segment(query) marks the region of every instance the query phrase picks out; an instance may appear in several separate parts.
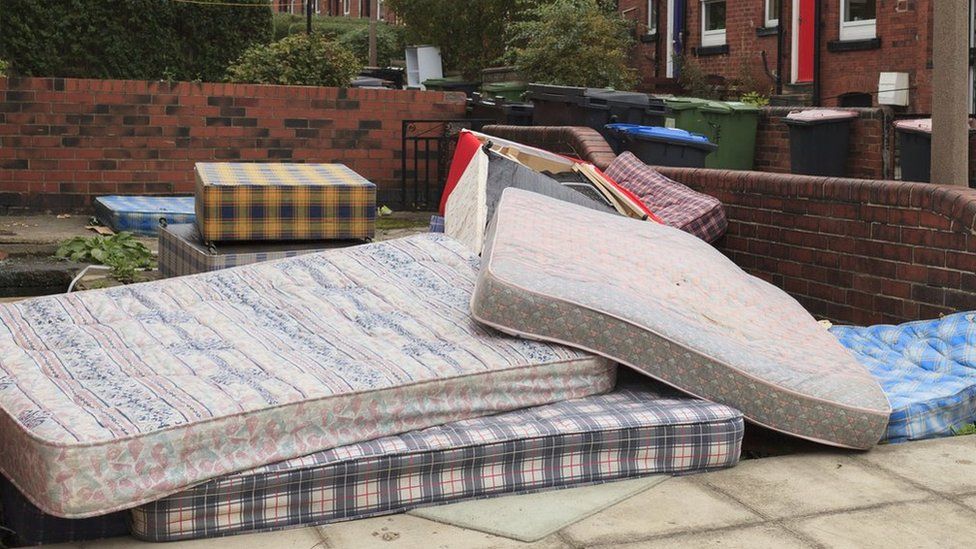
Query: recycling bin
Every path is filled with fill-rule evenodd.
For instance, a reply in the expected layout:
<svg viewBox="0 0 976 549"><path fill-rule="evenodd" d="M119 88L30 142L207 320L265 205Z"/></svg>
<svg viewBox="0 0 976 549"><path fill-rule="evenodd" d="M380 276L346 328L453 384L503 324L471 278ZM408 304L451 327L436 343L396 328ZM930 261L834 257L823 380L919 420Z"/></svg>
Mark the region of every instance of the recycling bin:
<svg viewBox="0 0 976 549"><path fill-rule="evenodd" d="M632 153L645 163L651 165L700 168L705 166L707 157L719 148L709 141L707 137L680 129L626 124L609 124L605 129L618 144L621 152L628 151Z"/></svg>
<svg viewBox="0 0 976 549"><path fill-rule="evenodd" d="M517 81L506 81L502 82L487 83L482 86L483 95L490 99L501 97L510 102L519 102L523 100L524 95L528 89L528 83Z"/></svg>
<svg viewBox="0 0 976 549"><path fill-rule="evenodd" d="M542 126L578 126L585 125L584 99L585 88L565 86L538 84L533 83L528 86L526 97L534 106L534 124Z"/></svg>
<svg viewBox="0 0 976 549"><path fill-rule="evenodd" d="M741 170L752 170L754 165L756 136L760 111L759 107L748 103L728 101L710 101L698 107L703 126L696 132L708 137L710 141L718 146L718 150L706 160L706 168Z"/></svg>
<svg viewBox="0 0 976 549"><path fill-rule="evenodd" d="M463 92L470 98L473 93L477 92L480 86L479 82L466 81L461 77L447 77L445 78L437 78L425 80L423 84L427 90L438 91L444 91Z"/></svg>
<svg viewBox="0 0 976 549"><path fill-rule="evenodd" d="M495 120L498 124L522 126L531 126L533 122L533 115L534 107L532 103L512 102L506 101L502 98L488 99L476 93L468 102L468 111L470 118Z"/></svg>
<svg viewBox="0 0 976 549"><path fill-rule="evenodd" d="M705 127L704 122L699 111L700 107L708 102L708 100L691 97L670 97L663 100L669 111L666 126L685 130L693 132L701 133Z"/></svg>
<svg viewBox="0 0 976 549"><path fill-rule="evenodd" d="M783 119L790 129L791 173L798 174L841 177L845 175L845 168L849 152L851 122L859 116L857 112L829 109L810 109L790 113Z"/></svg>
<svg viewBox="0 0 976 549"><path fill-rule="evenodd" d="M548 85L530 84L526 97L535 105L534 123L538 125L569 126L585 126L597 130L607 138L606 124L626 123L650 126L663 126L668 109L666 103L661 99L647 94L632 92L622 92L610 89L572 87Z"/></svg>

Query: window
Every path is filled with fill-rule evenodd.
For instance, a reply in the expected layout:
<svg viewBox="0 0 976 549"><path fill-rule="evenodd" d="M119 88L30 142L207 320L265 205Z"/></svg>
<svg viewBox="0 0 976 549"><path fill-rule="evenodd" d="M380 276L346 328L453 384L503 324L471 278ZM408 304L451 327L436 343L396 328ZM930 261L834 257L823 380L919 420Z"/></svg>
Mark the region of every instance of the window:
<svg viewBox="0 0 976 549"><path fill-rule="evenodd" d="M657 34L657 27L658 11L657 4L658 0L648 0L647 34L652 35Z"/></svg>
<svg viewBox="0 0 976 549"><path fill-rule="evenodd" d="M876 38L876 0L840 0L841 4L840 33L840 40L844 41L853 40L864 40Z"/></svg>
<svg viewBox="0 0 976 549"><path fill-rule="evenodd" d="M344 15L349 15L351 11L351 0L343 0L343 11Z"/></svg>
<svg viewBox="0 0 976 549"><path fill-rule="evenodd" d="M764 27L775 27L779 25L779 18L780 0L765 0Z"/></svg>
<svg viewBox="0 0 976 549"><path fill-rule="evenodd" d="M701 45L704 47L726 45L726 0L702 0L702 34Z"/></svg>

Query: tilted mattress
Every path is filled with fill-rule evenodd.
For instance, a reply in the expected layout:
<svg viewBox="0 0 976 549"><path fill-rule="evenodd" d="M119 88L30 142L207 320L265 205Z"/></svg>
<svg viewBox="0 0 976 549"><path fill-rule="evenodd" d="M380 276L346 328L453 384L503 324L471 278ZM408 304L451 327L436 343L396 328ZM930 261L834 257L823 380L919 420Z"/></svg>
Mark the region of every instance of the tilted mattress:
<svg viewBox="0 0 976 549"><path fill-rule="evenodd" d="M793 299L775 287L743 272L723 255L698 238L671 227L606 215L513 188L504 193L483 252L483 264L472 301L473 317L505 332L536 339L563 342L607 356L689 393L737 408L749 419L774 429L827 444L855 448L869 448L883 436L891 409L879 385L861 365Z"/></svg>
<svg viewBox="0 0 976 549"><path fill-rule="evenodd" d="M0 306L0 469L36 505L49 514L72 518L101 514L154 500L214 477L347 444L467 418L603 392L613 387L614 367L610 362L561 347L523 342L496 335L470 319L468 303L476 275L477 258L443 235L420 236L145 284L29 300Z"/></svg>
<svg viewBox="0 0 976 549"><path fill-rule="evenodd" d="M967 425L976 423L976 312L963 312L937 319L906 323L901 325L882 325L866 327L834 326L830 331L876 378L891 402L892 410L885 439L892 442L950 436Z"/></svg>
<svg viewBox="0 0 976 549"><path fill-rule="evenodd" d="M153 236L157 234L162 221L168 224L188 224L196 222L194 197L118 196L103 196L95 199L93 204L96 216L100 222L117 232L130 232L143 236Z"/></svg>
<svg viewBox="0 0 976 549"><path fill-rule="evenodd" d="M132 534L139 538L154 541L171 541L317 524L404 511L415 507L504 494L581 485L650 474L698 472L733 466L738 461L743 433L742 416L736 409L675 394L669 389L642 384L625 387L612 393L469 420L330 450L220 478L132 510Z"/></svg>

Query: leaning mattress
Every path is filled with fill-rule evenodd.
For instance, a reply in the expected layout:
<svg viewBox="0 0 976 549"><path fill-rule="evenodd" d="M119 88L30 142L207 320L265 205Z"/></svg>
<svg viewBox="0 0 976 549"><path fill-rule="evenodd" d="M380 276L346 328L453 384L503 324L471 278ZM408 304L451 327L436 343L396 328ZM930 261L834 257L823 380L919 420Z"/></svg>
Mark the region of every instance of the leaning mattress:
<svg viewBox="0 0 976 549"><path fill-rule="evenodd" d="M132 286L35 299L0 306L0 469L32 502L46 512L71 519L97 515L155 500L210 478L347 444L468 418L604 392L613 387L614 364L567 348L516 341L481 327L470 318L468 304L477 271L477 258L443 234L420 236Z"/></svg>
<svg viewBox="0 0 976 549"><path fill-rule="evenodd" d="M694 395L737 408L755 422L786 433L841 447L867 448L877 443L885 431L890 410L886 397L873 377L791 297L768 283L746 274L718 251L692 235L670 227L608 215L517 189L506 189L482 252L483 263L472 301L473 317L505 332L534 339L565 343L607 356Z"/></svg>
<svg viewBox="0 0 976 549"><path fill-rule="evenodd" d="M969 424L976 423L976 313L966 311L937 319L906 323L901 325L880 325L867 327L835 326L830 330L838 339L877 379L891 402L892 410L885 439L894 442L949 436Z"/></svg>
<svg viewBox="0 0 976 549"><path fill-rule="evenodd" d="M161 224L189 224L195 222L195 197L118 196L103 196L95 199L93 204L97 219L103 224L118 232L130 232L143 236L155 236Z"/></svg>
<svg viewBox="0 0 976 549"><path fill-rule="evenodd" d="M612 393L464 421L338 448L216 479L132 510L132 534L149 541L173 541L310 525L405 511L415 507L521 492L567 487L651 474L698 472L733 466L739 459L743 430L742 414L725 406L683 396L659 385L640 384L622 388Z"/></svg>

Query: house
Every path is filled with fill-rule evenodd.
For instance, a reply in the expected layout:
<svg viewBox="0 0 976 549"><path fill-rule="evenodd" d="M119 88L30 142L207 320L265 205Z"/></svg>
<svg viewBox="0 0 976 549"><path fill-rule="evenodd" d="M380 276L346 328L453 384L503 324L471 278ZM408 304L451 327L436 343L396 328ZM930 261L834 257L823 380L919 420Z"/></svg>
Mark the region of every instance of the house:
<svg viewBox="0 0 976 549"><path fill-rule="evenodd" d="M619 0L619 12L636 23L638 43L632 56L644 89L651 91L673 88L684 66L725 82L737 82L742 88L779 93L786 99L826 106L878 106L879 79L883 71L908 74L908 105L896 109L902 113L931 113L932 45L933 0ZM781 87L777 90L776 74L782 75ZM976 0L971 0L970 20Z"/></svg>
<svg viewBox="0 0 976 549"><path fill-rule="evenodd" d="M280 13L305 14L306 1L311 1L313 10L316 15L341 16L360 18L370 18L371 0L272 0L273 11ZM385 19L386 12L383 0L377 0L378 8L381 20Z"/></svg>

